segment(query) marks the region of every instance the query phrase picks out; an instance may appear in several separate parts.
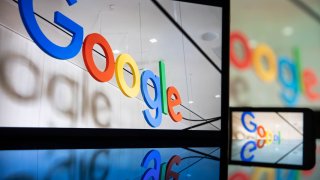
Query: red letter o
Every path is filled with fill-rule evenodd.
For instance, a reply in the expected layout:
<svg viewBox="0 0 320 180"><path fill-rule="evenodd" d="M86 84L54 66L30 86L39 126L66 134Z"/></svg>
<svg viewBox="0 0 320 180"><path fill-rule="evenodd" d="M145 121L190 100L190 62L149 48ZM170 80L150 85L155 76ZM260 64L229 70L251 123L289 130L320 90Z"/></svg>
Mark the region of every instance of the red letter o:
<svg viewBox="0 0 320 180"><path fill-rule="evenodd" d="M112 77L114 72L115 65L113 53L111 48L109 44L105 38L99 34L95 33L94 33L87 36L84 41L82 50L84 61L85 64L87 69L93 78L100 82L105 82L109 81ZM92 51L93 48L95 44L98 44L103 50L106 57L106 66L105 70L101 72L96 66L94 62Z"/></svg>
<svg viewBox="0 0 320 180"><path fill-rule="evenodd" d="M231 63L240 69L243 69L248 68L251 62L251 50L249 46L247 38L241 33L239 32L232 32L230 36L230 57ZM244 54L242 59L239 59L236 54L234 46L236 41L239 41L241 44L243 48L243 54Z"/></svg>

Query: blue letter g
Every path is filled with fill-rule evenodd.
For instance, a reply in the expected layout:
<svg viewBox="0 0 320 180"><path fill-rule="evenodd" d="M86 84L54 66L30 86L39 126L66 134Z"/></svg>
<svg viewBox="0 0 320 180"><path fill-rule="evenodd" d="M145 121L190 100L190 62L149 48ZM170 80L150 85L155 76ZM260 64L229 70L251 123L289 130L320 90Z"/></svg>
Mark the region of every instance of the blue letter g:
<svg viewBox="0 0 320 180"><path fill-rule="evenodd" d="M66 47L62 47L55 44L50 41L43 33L37 23L34 15L33 4L33 0L18 0L20 14L23 22L29 34L34 41L44 52L53 57L59 59L64 60L69 59L77 55L78 52L80 51L83 39L83 28L59 12L57 10L54 15L54 22L68 31L72 33L73 37L71 43ZM76 3L78 0L66 0L70 6Z"/></svg>
<svg viewBox="0 0 320 180"><path fill-rule="evenodd" d="M256 131L257 127L256 123L255 123L252 121L250 121L251 126L252 124L252 129L249 128L246 123L245 120L246 115L248 115L252 117L253 118L255 118L254 114L251 112L243 112L241 117L241 121L243 126L247 131L252 133Z"/></svg>

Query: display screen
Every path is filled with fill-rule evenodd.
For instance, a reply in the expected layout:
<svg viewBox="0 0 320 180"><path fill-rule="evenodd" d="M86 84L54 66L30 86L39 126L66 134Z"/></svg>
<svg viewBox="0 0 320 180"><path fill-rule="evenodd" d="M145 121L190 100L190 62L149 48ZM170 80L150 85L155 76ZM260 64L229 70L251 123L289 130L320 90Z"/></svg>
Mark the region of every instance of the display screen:
<svg viewBox="0 0 320 180"><path fill-rule="evenodd" d="M231 154L231 160L233 161L252 162L274 164L299 165L303 164L303 112L266 112L244 111L234 111L231 116L232 120L232 131Z"/></svg>
<svg viewBox="0 0 320 180"><path fill-rule="evenodd" d="M140 179L219 179L220 167L220 147L204 147L194 148L150 148L106 149L87 149L53 150L0 150L0 179Z"/></svg>
<svg viewBox="0 0 320 180"><path fill-rule="evenodd" d="M221 131L221 110L222 58L222 7L188 2L168 0L158 1L154 0L84 1L67 1L33 0L28 1L2 0L0 6L0 127L49 127L145 129L204 130Z"/></svg>

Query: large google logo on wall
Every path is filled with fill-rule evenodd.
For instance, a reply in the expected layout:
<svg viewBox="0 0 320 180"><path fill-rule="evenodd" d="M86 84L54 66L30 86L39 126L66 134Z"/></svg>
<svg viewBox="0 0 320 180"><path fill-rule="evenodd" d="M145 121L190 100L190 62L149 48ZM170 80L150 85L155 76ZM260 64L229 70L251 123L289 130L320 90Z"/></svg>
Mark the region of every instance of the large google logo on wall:
<svg viewBox="0 0 320 180"><path fill-rule="evenodd" d="M96 80L100 82L109 82L115 73L117 83L122 93L130 98L136 97L141 89L142 96L147 106L152 110L157 110L154 118L148 109L144 110L143 114L146 121L151 127L157 127L161 124L162 118L162 113L169 114L173 121L178 122L182 120L182 116L181 112L175 112L173 108L176 106L181 104L181 99L178 90L173 86L171 86L166 89L165 65L163 61L159 61L159 67L160 77L156 76L151 70L144 70L141 76L137 65L134 59L128 54L121 54L117 57L115 62L112 50L109 44L105 38L99 34L95 33L88 35L83 42L84 31L82 27L58 11L55 12L54 17L54 22L72 34L72 39L69 45L65 47L58 46L52 42L44 35L36 21L33 8L33 0L18 0L20 14L23 22L30 36L38 46L40 48L49 55L57 59L64 60L70 59L77 55L82 47L82 53L85 65L91 76ZM103 50L105 55L106 67L104 71L100 71L95 65L92 52L93 48L97 43ZM130 67L133 77L133 86L128 86L124 78L124 66L126 64ZM148 91L148 80L151 80L155 91L155 96L153 100ZM69 6L74 5L78 0L66 0Z"/></svg>
<svg viewBox="0 0 320 180"><path fill-rule="evenodd" d="M304 93L307 98L311 101L315 101L320 100L320 94L313 89L318 85L318 83L316 75L313 70L309 69L302 69L301 67L300 52L299 48L295 48L293 52L293 59L289 58L285 56L279 56L277 57L273 50L266 44L261 43L257 45L256 49L251 49L247 37L243 33L236 31L231 33L230 38L230 60L232 65L237 68L241 70L246 70L252 66L256 74L262 81L267 83L272 82L278 79L278 80L282 87L282 91L279 95L285 104L292 106L296 105L300 93ZM236 43L239 43L242 47L242 56L240 56L236 53L235 46ZM264 65L264 59L266 63L268 65Z"/></svg>

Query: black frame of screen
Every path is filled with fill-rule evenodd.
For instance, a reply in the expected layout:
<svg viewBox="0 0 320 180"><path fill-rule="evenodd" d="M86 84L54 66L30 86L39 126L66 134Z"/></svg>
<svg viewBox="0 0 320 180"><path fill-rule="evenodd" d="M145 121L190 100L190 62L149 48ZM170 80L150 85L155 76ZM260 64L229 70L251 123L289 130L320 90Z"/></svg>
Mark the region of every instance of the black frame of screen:
<svg viewBox="0 0 320 180"><path fill-rule="evenodd" d="M315 135L316 139L320 139L320 110L315 110L314 113L315 130Z"/></svg>
<svg viewBox="0 0 320 180"><path fill-rule="evenodd" d="M311 109L305 108L299 108L277 107L255 107L257 108L249 107L230 107L230 128L229 151L229 164L248 166L258 166L276 168L287 168L291 169L310 170L315 164L315 151L316 147L315 136L315 128L311 129L315 124L314 113ZM232 150L232 134L231 136L232 130L232 124L233 122L232 117L232 113L237 112L246 112L244 111L261 112L281 113L292 112L296 112L303 113L303 144L303 152L308 154L303 154L303 164L301 165L280 164L276 163L254 162L245 162L237 160L232 160L232 154L231 156ZM313 152L314 153L308 153L306 152Z"/></svg>

